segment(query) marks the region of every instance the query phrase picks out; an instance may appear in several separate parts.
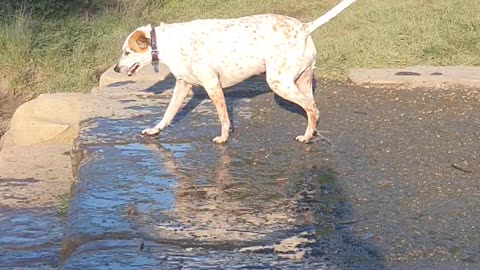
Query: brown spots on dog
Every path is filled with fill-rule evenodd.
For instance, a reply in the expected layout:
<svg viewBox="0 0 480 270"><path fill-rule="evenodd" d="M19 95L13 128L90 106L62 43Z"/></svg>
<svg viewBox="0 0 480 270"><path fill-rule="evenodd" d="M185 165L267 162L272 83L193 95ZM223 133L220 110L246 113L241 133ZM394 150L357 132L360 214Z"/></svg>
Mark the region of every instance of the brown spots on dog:
<svg viewBox="0 0 480 270"><path fill-rule="evenodd" d="M272 25L272 29L279 34L282 35L285 40L288 40L293 39L297 37L299 33L299 28L297 25L293 24L293 22L283 17L278 17Z"/></svg>
<svg viewBox="0 0 480 270"><path fill-rule="evenodd" d="M183 58L187 58L188 56L188 54L185 48L182 47L180 50L180 54L182 57Z"/></svg>
<svg viewBox="0 0 480 270"><path fill-rule="evenodd" d="M137 53L141 53L145 52L150 44L150 40L146 37L144 32L140 31L135 31L131 36L128 42L128 46L132 51Z"/></svg>
<svg viewBox="0 0 480 270"><path fill-rule="evenodd" d="M267 79L267 81L269 85L271 88L276 90L277 89L278 89L281 84L282 83L278 80L275 80Z"/></svg>
<svg viewBox="0 0 480 270"><path fill-rule="evenodd" d="M227 108L225 102L221 102L218 106L218 109L222 111L227 111ZM228 127L228 123L223 115L222 115L221 119L222 123L222 127L223 126L227 125ZM220 96L216 96L215 99L218 100L221 98Z"/></svg>
<svg viewBox="0 0 480 270"><path fill-rule="evenodd" d="M200 48L204 46L204 41L201 39L196 39L192 41L192 49L195 51L200 51Z"/></svg>
<svg viewBox="0 0 480 270"><path fill-rule="evenodd" d="M233 23L229 23L225 25L225 29L231 28L235 26L235 24Z"/></svg>

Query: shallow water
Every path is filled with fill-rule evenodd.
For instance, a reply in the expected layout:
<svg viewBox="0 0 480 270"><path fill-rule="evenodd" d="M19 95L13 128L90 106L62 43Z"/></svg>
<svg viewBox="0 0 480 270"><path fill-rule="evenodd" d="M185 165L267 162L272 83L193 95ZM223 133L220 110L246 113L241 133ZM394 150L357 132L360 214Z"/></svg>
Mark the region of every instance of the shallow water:
<svg viewBox="0 0 480 270"><path fill-rule="evenodd" d="M55 208L43 207L45 208L15 209L0 208L0 224L1 228L0 239L0 269L53 269L59 266L59 262L60 244L62 239L65 219L57 213Z"/></svg>
<svg viewBox="0 0 480 270"><path fill-rule="evenodd" d="M256 103L240 89L236 94L227 94L231 117L236 127L243 129L240 135L234 133L227 145L214 145L209 141L220 131L216 114L211 104L201 95L193 96L174 123L157 138L146 138L138 134L140 130L158 121L166 107L162 97L147 100L159 106L145 106L143 99L123 103L130 110L150 110L151 114L130 118L117 119L105 117L91 118L83 123L78 150L83 158L78 167L77 180L70 206L63 248L66 269L110 265L104 269L135 269L135 265L148 268L160 264L167 269L182 266L188 268L207 269L221 265L227 268L245 269L254 267L290 269L301 266L306 269L334 268L353 261L376 268L380 267L373 248L365 241L356 241L349 233L347 228L339 223L349 211L342 192L335 184L335 172L325 154L330 147L298 144L285 134L283 125L265 121L272 117L271 112L262 109L256 112ZM303 132L302 124L296 123L290 130L297 129L299 133ZM139 242L144 242L145 250L137 251ZM155 252L169 253L168 258ZM243 123L255 124L246 128ZM144 103L136 107L135 102ZM333 257L344 258L337 261Z"/></svg>
<svg viewBox="0 0 480 270"><path fill-rule="evenodd" d="M304 132L305 118L299 109L268 92L264 83L256 78L225 94L234 129L226 146L213 145L210 140L220 132L216 113L204 94L195 92L169 128L155 138L142 137L138 132L159 122L169 100L164 83L142 91L137 84L124 89L108 88L102 90L116 92L111 97L107 93L93 105L95 113L101 106L106 109L84 121L74 157L76 181L68 213L60 260L63 269L325 269L478 269L480 261L478 228L480 213L479 178L480 112L478 91L463 89L448 90L362 88L323 82L315 95L321 115L319 128L335 145L319 140L307 145L295 143L292 138ZM45 219L33 209L22 212L4 212L0 225L19 236L1 235L0 257L8 268L50 269L59 266L61 227L45 232L32 224L62 224L62 219L43 209L38 212L47 214Z"/></svg>

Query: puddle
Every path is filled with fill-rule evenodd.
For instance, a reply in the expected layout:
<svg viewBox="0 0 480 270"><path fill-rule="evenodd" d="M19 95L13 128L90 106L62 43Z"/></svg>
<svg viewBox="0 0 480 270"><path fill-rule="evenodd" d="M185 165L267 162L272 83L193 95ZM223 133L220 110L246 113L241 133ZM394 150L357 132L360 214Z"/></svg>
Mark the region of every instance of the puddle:
<svg viewBox="0 0 480 270"><path fill-rule="evenodd" d="M314 248L316 236L327 238L331 237L328 232L335 230L332 211L342 199L334 187L334 172L325 167L302 162L306 158L295 158L306 154L299 150L296 154L282 155L265 149L253 154L248 146L238 145L219 147L203 142L177 143L155 143L151 142L120 145L84 146L89 161L80 167L69 214L69 223L64 248L69 248L68 252L73 252L81 245L100 239L142 238L157 243L168 243L187 248L204 248L232 252L241 248L249 254L252 247L269 245L275 247L288 238L302 233L313 239L298 244L301 248L292 247L292 253L311 254ZM260 252L271 257L276 251L273 247ZM324 263L322 258L318 263Z"/></svg>
<svg viewBox="0 0 480 270"><path fill-rule="evenodd" d="M64 219L57 214L55 209L45 208L17 209L10 209L4 208L0 210L0 226L2 229L0 236L0 269L53 269L59 266L60 245L63 234L64 224Z"/></svg>

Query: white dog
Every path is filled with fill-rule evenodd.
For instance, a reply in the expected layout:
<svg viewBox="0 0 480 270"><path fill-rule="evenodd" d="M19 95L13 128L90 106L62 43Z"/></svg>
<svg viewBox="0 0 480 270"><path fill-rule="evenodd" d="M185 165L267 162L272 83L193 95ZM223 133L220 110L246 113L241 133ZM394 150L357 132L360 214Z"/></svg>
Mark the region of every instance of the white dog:
<svg viewBox="0 0 480 270"><path fill-rule="evenodd" d="M317 52L310 34L357 0L344 0L327 13L310 23L303 23L291 17L270 14L249 16L235 19L211 19L171 24L161 24L157 28L150 25L139 28L128 36L123 46L123 54L114 70L132 75L145 66L158 60L167 65L176 80L172 98L163 118L155 127L143 130L142 134L154 136L169 125L193 85L203 86L216 108L221 124L221 135L213 139L213 143L223 143L227 141L230 129L230 122L222 89L241 82L252 76L266 72L266 80L273 91L281 97L297 104L305 110L308 120L307 127L304 135L297 136L295 140L306 143L316 135L316 127L319 116L319 112L314 101L312 87L313 72Z"/></svg>

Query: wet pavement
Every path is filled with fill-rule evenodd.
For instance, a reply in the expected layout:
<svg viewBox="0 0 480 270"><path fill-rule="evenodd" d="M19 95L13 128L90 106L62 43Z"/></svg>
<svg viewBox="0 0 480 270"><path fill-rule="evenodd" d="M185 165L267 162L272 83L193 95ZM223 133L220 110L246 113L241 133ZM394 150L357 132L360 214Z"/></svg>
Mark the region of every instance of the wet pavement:
<svg viewBox="0 0 480 270"><path fill-rule="evenodd" d="M72 176L71 160L69 154L72 146L64 145L36 145L34 146L12 146L1 149L0 158L0 269L58 269L60 262L59 258L64 230L66 208L69 190L73 181Z"/></svg>
<svg viewBox="0 0 480 270"><path fill-rule="evenodd" d="M0 217L0 222L2 229L2 233L0 236L0 269L56 269L59 265L59 257L61 244L63 233L64 219L56 212L55 208L45 208L23 209L20 210L3 208Z"/></svg>
<svg viewBox="0 0 480 270"><path fill-rule="evenodd" d="M212 105L200 89L196 89L172 125L157 138L146 138L139 135L139 131L159 121L168 103L172 79L144 89L137 84L120 84L98 90L98 94L115 103L99 115L92 114L83 124L78 146L79 159L77 180L69 211L69 221L64 239L63 255L65 269L97 267L106 269L167 268L208 269L212 268L317 269L426 269L475 269L479 267L480 237L478 224L480 217L479 153L480 149L480 94L474 89L410 89L362 88L325 81L318 84L316 97L321 113L320 128L336 147L321 139L305 146L292 140L304 131L305 119L301 110L277 97L269 91L261 76L226 91L227 103L235 128L227 145L214 145L209 141L219 133L219 124Z"/></svg>
<svg viewBox="0 0 480 270"><path fill-rule="evenodd" d="M337 146L336 163L337 179L351 203L355 219L362 220L352 227L354 234L369 234L388 268L431 269L478 269L480 265L480 207L480 92L475 89L454 88L450 89L408 89L352 88L347 86L329 85L319 90L323 118L322 129L330 130L329 136L335 140Z"/></svg>
<svg viewBox="0 0 480 270"><path fill-rule="evenodd" d="M344 194L336 184L336 173L331 166L331 146L320 142L306 146L295 142L293 138L304 131L303 117L277 106L262 77L256 78L227 92L227 100L236 130L226 146L212 145L211 140L219 131L217 116L212 105L200 89L195 89L194 94L170 127L157 138L147 138L139 135L139 131L153 124L161 118L169 100L169 94L156 86L132 95L126 88L128 84L98 90L99 95L107 96L118 104L110 106L121 110L106 117L110 112L91 117L83 122L77 149L79 158L77 178L69 208L68 222L63 243L64 269L91 268L120 269L155 268L158 264L165 268L215 269L219 267L240 269L259 268L293 269L334 269L348 265L377 269L381 268L377 252L368 239L353 236L349 230L350 210ZM281 117L285 122L270 121ZM120 116L127 111L130 117ZM289 110L297 109L283 104Z"/></svg>
<svg viewBox="0 0 480 270"><path fill-rule="evenodd" d="M306 145L294 141L295 137L304 132L306 122L302 111L270 92L262 77L256 77L225 92L234 131L226 145L213 145L210 140L219 134L220 128L213 106L200 88L196 89L170 127L155 138L142 137L139 131L158 122L166 109L173 84L172 78L152 86L140 83L120 83L96 89L92 100L85 110L86 117L74 153L74 171L76 175L63 236L60 259L57 227L51 229L50 239L57 241L44 256L54 261L40 266L55 268L59 260L61 269L480 269L480 105L480 91L473 89L404 89L360 87L326 81L319 82L315 95L321 114L319 129L335 146L322 139ZM12 215L0 222L22 231L22 215ZM30 261L24 257L10 265L26 269ZM2 248L12 241L22 242L1 236ZM29 269L40 269L38 262Z"/></svg>

